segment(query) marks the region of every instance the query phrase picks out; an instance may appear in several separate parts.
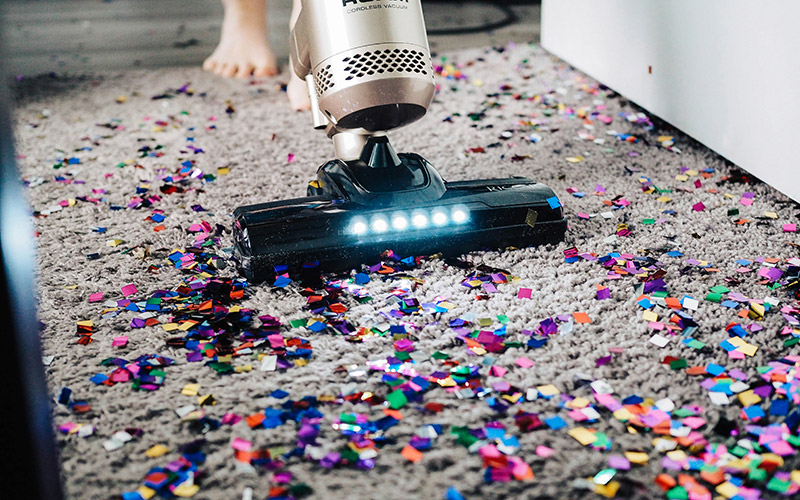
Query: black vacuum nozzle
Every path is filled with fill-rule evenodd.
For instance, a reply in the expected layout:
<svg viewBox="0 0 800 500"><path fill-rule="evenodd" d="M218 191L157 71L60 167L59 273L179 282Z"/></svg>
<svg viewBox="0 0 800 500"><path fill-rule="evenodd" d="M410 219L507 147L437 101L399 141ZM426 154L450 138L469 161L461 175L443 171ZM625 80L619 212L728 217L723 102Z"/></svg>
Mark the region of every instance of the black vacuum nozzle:
<svg viewBox="0 0 800 500"><path fill-rule="evenodd" d="M253 282L273 278L275 265L293 265L317 261L324 269L341 270L376 261L383 252L390 249L400 255L460 255L469 251L487 248L521 247L561 241L568 226L558 199L550 188L525 178L515 178L444 182L434 167L422 157L413 153L395 153L384 136L368 139L359 159L352 161L332 160L320 167L307 197L242 207L234 211L235 258L241 271Z"/></svg>
<svg viewBox="0 0 800 500"><path fill-rule="evenodd" d="M401 160L397 155L389 142L388 137L384 136L376 137L372 136L367 139L360 156L361 161L370 167L375 168L397 167L401 165Z"/></svg>

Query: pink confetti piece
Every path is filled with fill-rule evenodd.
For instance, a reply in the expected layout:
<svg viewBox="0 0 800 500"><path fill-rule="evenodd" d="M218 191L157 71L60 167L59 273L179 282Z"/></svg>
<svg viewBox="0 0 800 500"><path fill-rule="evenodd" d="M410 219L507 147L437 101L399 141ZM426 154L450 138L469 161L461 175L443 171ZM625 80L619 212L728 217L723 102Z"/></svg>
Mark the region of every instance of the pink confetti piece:
<svg viewBox="0 0 800 500"><path fill-rule="evenodd" d="M532 293L532 289L528 288L520 288L518 292L518 298L523 299L531 299Z"/></svg>
<svg viewBox="0 0 800 500"><path fill-rule="evenodd" d="M692 206L692 207L694 211L701 211L705 210L706 207L705 206L702 202L699 202Z"/></svg>
<svg viewBox="0 0 800 500"><path fill-rule="evenodd" d="M783 224L783 231L786 232L796 232L796 224L793 223Z"/></svg>
<svg viewBox="0 0 800 500"><path fill-rule="evenodd" d="M231 446L235 449L239 451L249 451L252 447L252 442L241 438L237 437L232 440Z"/></svg>
<svg viewBox="0 0 800 500"><path fill-rule="evenodd" d="M531 360L525 357L521 357L517 359L516 359L515 363L519 366L523 368L529 368L533 366L534 364L535 363Z"/></svg>
<svg viewBox="0 0 800 500"><path fill-rule="evenodd" d="M548 458L554 454L556 452L553 449L542 445L538 445L535 452L537 456L543 457L544 458Z"/></svg>
<svg viewBox="0 0 800 500"><path fill-rule="evenodd" d="M88 302L92 303L95 302L101 301L103 298L103 292L96 292L89 295Z"/></svg>
<svg viewBox="0 0 800 500"><path fill-rule="evenodd" d="M493 365L490 369L490 374L494 376L501 377L502 377L507 373L507 369L496 365Z"/></svg>
<svg viewBox="0 0 800 500"><path fill-rule="evenodd" d="M118 336L120 337L115 337L112 341L112 346L117 347L124 347L127 345L128 341L128 336Z"/></svg>
<svg viewBox="0 0 800 500"><path fill-rule="evenodd" d="M133 284L129 284L122 287L121 290L124 296L127 297L134 294L138 291L135 285Z"/></svg>
<svg viewBox="0 0 800 500"><path fill-rule="evenodd" d="M287 157L287 161L288 163L292 163L295 159L295 155L292 153L288 153Z"/></svg>

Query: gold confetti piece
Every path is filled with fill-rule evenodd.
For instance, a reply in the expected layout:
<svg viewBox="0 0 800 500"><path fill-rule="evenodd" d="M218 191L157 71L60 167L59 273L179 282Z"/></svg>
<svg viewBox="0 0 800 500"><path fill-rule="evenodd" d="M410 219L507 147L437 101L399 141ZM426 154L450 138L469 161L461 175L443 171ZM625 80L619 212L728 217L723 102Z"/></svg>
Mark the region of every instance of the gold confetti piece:
<svg viewBox="0 0 800 500"><path fill-rule="evenodd" d="M594 492L603 496L607 498L614 498L621 485L618 481L611 480L608 484L604 485L594 484Z"/></svg>
<svg viewBox="0 0 800 500"><path fill-rule="evenodd" d="M194 484L181 483L183 484L177 486L172 492L173 495L186 498L191 497L199 491L199 487Z"/></svg>
<svg viewBox="0 0 800 500"><path fill-rule="evenodd" d="M764 213L765 216L772 219L777 219L778 217L777 213L776 212L772 212L768 211Z"/></svg>
<svg viewBox="0 0 800 500"><path fill-rule="evenodd" d="M217 172L217 174L221 176L228 175L230 171L230 168L227 166L223 166L225 167L218 167Z"/></svg>
<svg viewBox="0 0 800 500"><path fill-rule="evenodd" d="M201 387L199 383L191 383L185 385L181 391L181 394L188 396L196 396L199 392L200 387Z"/></svg>
<svg viewBox="0 0 800 500"><path fill-rule="evenodd" d="M592 432L585 428L581 427L574 427L568 431L568 435L569 435L575 439L580 443L585 446L593 443L597 440L597 436Z"/></svg>
<svg viewBox="0 0 800 500"><path fill-rule="evenodd" d="M675 461L681 461L687 458L687 457L686 453L682 450L674 450L669 452L665 455L671 459Z"/></svg>
<svg viewBox="0 0 800 500"><path fill-rule="evenodd" d="M91 320L82 320L77 322L77 325L80 326L86 327L90 327L94 326L93 321Z"/></svg>
<svg viewBox="0 0 800 500"><path fill-rule="evenodd" d="M671 198L666 196L662 196L656 199L658 201L662 203L666 203L672 200L671 199Z"/></svg>
<svg viewBox="0 0 800 500"><path fill-rule="evenodd" d="M125 240L117 239L112 239L107 241L106 240L106 245L111 247L115 247L125 242L123 241Z"/></svg>
<svg viewBox="0 0 800 500"><path fill-rule="evenodd" d="M64 286L64 289L69 290L73 290L77 288L79 286L76 284L72 285L70 285Z"/></svg>
<svg viewBox="0 0 800 500"><path fill-rule="evenodd" d="M739 488L731 483L727 481L720 484L716 487L716 491L721 495L726 498L730 498L738 494Z"/></svg>
<svg viewBox="0 0 800 500"><path fill-rule="evenodd" d="M162 444L157 444L145 451L145 455L149 458L157 458L162 456L169 452L169 448Z"/></svg>
<svg viewBox="0 0 800 500"><path fill-rule="evenodd" d="M115 100L116 102L121 104L127 102L127 96L122 95L118 95Z"/></svg>
<svg viewBox="0 0 800 500"><path fill-rule="evenodd" d="M560 390L556 386L551 384L546 385L538 386L537 391L544 396L548 397L560 394Z"/></svg>
<svg viewBox="0 0 800 500"><path fill-rule="evenodd" d="M574 157L567 157L566 160L567 161L571 163L578 163L584 161L584 157L580 156L576 156Z"/></svg>
<svg viewBox="0 0 800 500"><path fill-rule="evenodd" d="M178 329L178 325L175 323L167 323L161 325L164 331L168 331L166 332L172 331Z"/></svg>
<svg viewBox="0 0 800 500"><path fill-rule="evenodd" d="M613 412L613 416L619 420L624 422L630 420L633 416L631 412L627 409L623 407Z"/></svg>
<svg viewBox="0 0 800 500"><path fill-rule="evenodd" d="M645 310L642 315L643 319L650 322L656 322L658 319L658 315L652 311L646 310Z"/></svg>
<svg viewBox="0 0 800 500"><path fill-rule="evenodd" d="M186 331L196 325L198 322L194 320L188 320L184 322L177 328L182 331Z"/></svg>
<svg viewBox="0 0 800 500"><path fill-rule="evenodd" d="M627 459L632 463L643 465L648 463L649 457L646 453L642 452L631 451L627 451L623 453Z"/></svg>
<svg viewBox="0 0 800 500"><path fill-rule="evenodd" d="M209 394L198 397L198 405L203 406L212 405L212 406L216 404L216 401L212 394Z"/></svg>
<svg viewBox="0 0 800 500"><path fill-rule="evenodd" d="M234 368L234 372L239 373L244 373L252 371L253 368L252 365L244 365L242 366L237 366Z"/></svg>
<svg viewBox="0 0 800 500"><path fill-rule="evenodd" d="M146 486L142 485L138 488L137 487L137 492L144 500L148 500L154 497L156 493L156 491Z"/></svg>
<svg viewBox="0 0 800 500"><path fill-rule="evenodd" d="M679 174L675 176L675 179L681 181L686 181L690 178L687 175L683 174Z"/></svg>
<svg viewBox="0 0 800 500"><path fill-rule="evenodd" d="M762 400L760 396L758 396L752 389L739 393L737 397L743 406L751 406L758 403Z"/></svg>

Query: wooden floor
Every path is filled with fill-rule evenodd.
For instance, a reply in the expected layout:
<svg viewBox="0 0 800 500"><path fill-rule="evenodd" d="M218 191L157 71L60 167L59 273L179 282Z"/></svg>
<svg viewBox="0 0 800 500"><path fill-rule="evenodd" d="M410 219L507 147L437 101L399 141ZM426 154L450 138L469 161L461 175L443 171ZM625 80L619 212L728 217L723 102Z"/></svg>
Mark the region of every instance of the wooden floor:
<svg viewBox="0 0 800 500"><path fill-rule="evenodd" d="M50 0L1 0L0 7L5 23L0 43L7 69L16 75L31 75L49 72L84 73L101 70L113 70L199 64L212 52L218 40L223 11L219 0ZM519 19L517 23L495 31L464 35L431 35L430 40L432 50L448 50L457 48L504 44L510 41L539 41L539 4L533 2L529 5L515 5L511 7ZM446 2L424 1L427 29L436 30L483 25L504 18L503 12L495 6L480 1ZM275 52L282 61L288 60L288 22L291 0L269 0L269 15L270 39Z"/></svg>

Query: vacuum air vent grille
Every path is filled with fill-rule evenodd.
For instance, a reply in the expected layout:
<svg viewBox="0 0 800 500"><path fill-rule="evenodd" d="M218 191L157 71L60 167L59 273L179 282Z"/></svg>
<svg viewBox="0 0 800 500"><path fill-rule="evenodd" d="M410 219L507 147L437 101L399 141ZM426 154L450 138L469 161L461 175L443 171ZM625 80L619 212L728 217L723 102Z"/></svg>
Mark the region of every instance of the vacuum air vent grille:
<svg viewBox="0 0 800 500"><path fill-rule="evenodd" d="M357 53L342 60L345 65L344 71L349 75L344 79L348 81L362 77L395 72L405 72L430 75L430 63L424 53L416 50L395 48L395 49L374 50L361 53Z"/></svg>
<svg viewBox="0 0 800 500"><path fill-rule="evenodd" d="M317 72L314 79L316 91L318 96L320 96L329 89L335 85L335 82L332 81L332 75L330 71L331 65L329 64L324 67Z"/></svg>

